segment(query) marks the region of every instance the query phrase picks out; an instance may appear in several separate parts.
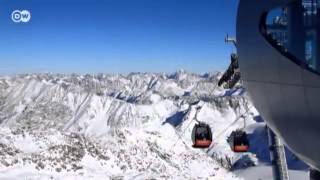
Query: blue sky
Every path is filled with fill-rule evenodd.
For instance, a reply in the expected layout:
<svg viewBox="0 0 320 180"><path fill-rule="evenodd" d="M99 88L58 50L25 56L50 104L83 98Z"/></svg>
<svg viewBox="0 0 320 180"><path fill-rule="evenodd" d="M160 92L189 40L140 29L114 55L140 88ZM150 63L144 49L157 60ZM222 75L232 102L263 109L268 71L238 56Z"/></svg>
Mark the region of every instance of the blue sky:
<svg viewBox="0 0 320 180"><path fill-rule="evenodd" d="M185 69L192 72L205 72L217 70L222 70L228 66L230 53L235 50L232 46L224 44L224 38L227 33L235 35L235 23L238 0L109 0L2 0L0 4L0 57L1 61L0 74L30 73L34 72L73 73L96 73L100 72L107 73L150 72L172 72L178 69ZM11 19L11 13L15 10L30 10L32 17L29 23L14 23Z"/></svg>

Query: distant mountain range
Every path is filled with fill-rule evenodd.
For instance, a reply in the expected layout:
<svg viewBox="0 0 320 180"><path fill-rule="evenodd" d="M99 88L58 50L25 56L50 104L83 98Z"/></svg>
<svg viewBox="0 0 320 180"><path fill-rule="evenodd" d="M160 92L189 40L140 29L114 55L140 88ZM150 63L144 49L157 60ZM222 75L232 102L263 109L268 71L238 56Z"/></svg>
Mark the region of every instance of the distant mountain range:
<svg viewBox="0 0 320 180"><path fill-rule="evenodd" d="M227 90L216 86L220 73L209 73L200 75L186 72L182 70L172 74L134 73L126 75L112 75L100 74L94 75L30 74L0 77L0 178L19 179L23 175L32 179L49 178L103 179L107 177L112 179L144 179L148 178L165 179L197 179L201 178L232 179L238 179L235 175L227 171L234 165L256 163L253 154L239 155L231 151L225 139L234 129L243 128L244 120L234 121L242 113L248 111L245 116L247 126L255 124L254 118L257 113L245 96L245 90L239 85L239 89ZM196 150L191 148L191 133L197 108L200 108L197 119L206 122L212 127L215 144L207 151Z"/></svg>

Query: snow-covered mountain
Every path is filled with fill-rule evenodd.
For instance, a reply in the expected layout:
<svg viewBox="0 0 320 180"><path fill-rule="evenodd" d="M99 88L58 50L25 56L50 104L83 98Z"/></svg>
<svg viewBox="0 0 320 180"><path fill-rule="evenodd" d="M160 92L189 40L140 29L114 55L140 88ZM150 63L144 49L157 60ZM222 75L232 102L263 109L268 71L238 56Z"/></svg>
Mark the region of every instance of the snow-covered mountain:
<svg viewBox="0 0 320 180"><path fill-rule="evenodd" d="M209 73L201 75L179 71L172 74L133 73L126 75L109 75L103 74L93 75L31 74L0 77L0 179L20 179L24 177L28 179L151 179L207 179L241 179L228 170L235 168L241 168L257 164L257 159L253 153L236 154L231 151L226 141L227 137L233 130L244 127L244 119L246 123L246 129L254 129L257 123L254 119L258 114L246 97L243 89L225 90L216 86L220 73ZM213 130L214 144L207 150L192 149L191 134L195 118L209 124ZM244 116L235 121L240 115Z"/></svg>

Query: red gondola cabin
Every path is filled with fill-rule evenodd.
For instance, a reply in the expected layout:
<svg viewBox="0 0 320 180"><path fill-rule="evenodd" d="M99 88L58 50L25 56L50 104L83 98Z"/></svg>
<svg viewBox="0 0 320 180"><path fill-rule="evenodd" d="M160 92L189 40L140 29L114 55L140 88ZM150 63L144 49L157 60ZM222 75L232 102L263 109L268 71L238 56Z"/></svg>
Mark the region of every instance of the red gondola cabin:
<svg viewBox="0 0 320 180"><path fill-rule="evenodd" d="M209 125L204 123L198 123L200 124L196 124L193 129L192 134L193 147L196 148L207 148L211 145L212 141L212 134L211 129Z"/></svg>
<svg viewBox="0 0 320 180"><path fill-rule="evenodd" d="M249 148L249 140L248 140L246 132L245 132L241 130L235 130L237 131L233 131L228 139L228 141L232 150L233 151L239 153L244 152L248 152Z"/></svg>

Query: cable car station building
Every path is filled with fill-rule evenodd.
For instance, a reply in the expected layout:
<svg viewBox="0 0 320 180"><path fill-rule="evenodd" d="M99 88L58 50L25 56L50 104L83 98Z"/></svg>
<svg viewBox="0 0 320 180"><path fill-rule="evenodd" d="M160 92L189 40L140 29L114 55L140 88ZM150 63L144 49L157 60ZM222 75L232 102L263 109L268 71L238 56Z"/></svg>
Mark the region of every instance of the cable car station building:
<svg viewBox="0 0 320 180"><path fill-rule="evenodd" d="M320 57L320 0L272 0L262 1L240 0L237 21L237 47L239 59L239 65L243 81L251 97L254 104L273 131L280 136L287 146L301 159L307 163L313 168L320 171Z"/></svg>

